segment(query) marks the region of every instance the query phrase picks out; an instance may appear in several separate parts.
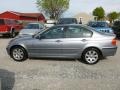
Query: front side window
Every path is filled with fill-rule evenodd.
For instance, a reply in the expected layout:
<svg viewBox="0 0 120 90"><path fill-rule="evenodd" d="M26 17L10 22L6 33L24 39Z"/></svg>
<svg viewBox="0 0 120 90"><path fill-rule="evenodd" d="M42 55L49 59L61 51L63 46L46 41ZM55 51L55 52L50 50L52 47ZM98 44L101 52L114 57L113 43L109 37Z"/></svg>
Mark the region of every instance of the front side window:
<svg viewBox="0 0 120 90"><path fill-rule="evenodd" d="M68 29L66 29L66 38L77 38L90 37L92 36L92 32L86 29L86 28L75 26L76 27L72 26L74 27L70 26L72 27L68 27Z"/></svg>
<svg viewBox="0 0 120 90"><path fill-rule="evenodd" d="M43 33L41 35L42 38L45 39L53 39L64 38L64 28L62 27L55 27L51 28Z"/></svg>

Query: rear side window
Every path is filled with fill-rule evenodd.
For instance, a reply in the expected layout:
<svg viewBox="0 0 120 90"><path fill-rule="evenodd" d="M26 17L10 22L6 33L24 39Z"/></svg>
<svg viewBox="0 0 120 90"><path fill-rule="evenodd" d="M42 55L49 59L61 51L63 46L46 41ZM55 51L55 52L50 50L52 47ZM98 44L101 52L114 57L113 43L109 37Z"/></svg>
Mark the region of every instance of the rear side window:
<svg viewBox="0 0 120 90"><path fill-rule="evenodd" d="M52 28L51 28L43 33L42 36L44 39L53 39L64 38L64 28L62 27L54 27Z"/></svg>
<svg viewBox="0 0 120 90"><path fill-rule="evenodd" d="M87 38L92 36L92 31L90 31L87 29L86 28L73 26L74 27L71 26L67 28L66 29L66 38Z"/></svg>
<svg viewBox="0 0 120 90"><path fill-rule="evenodd" d="M0 25L4 25L5 23L4 24L4 19L0 19Z"/></svg>

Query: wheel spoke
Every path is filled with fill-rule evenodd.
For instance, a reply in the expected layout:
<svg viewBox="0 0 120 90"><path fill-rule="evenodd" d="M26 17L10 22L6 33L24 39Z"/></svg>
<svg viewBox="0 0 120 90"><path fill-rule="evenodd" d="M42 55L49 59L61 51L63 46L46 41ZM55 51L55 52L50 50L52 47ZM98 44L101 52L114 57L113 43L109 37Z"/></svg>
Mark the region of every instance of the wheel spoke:
<svg viewBox="0 0 120 90"><path fill-rule="evenodd" d="M24 55L24 53L21 49L17 48L13 50L13 56L16 60L20 60L23 59Z"/></svg>
<svg viewBox="0 0 120 90"><path fill-rule="evenodd" d="M98 53L96 51L92 50L91 50L87 52L86 51L85 58L88 63L93 63L97 61L98 59Z"/></svg>

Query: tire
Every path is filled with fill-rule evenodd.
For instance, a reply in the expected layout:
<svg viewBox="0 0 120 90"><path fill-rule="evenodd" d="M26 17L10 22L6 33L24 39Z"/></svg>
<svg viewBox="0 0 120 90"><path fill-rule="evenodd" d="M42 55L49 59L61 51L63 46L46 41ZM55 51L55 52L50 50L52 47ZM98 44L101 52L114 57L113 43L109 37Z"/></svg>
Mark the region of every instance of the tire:
<svg viewBox="0 0 120 90"><path fill-rule="evenodd" d="M10 54L11 56L14 60L19 62L24 61L28 58L27 53L25 49L21 47L15 47L11 49Z"/></svg>
<svg viewBox="0 0 120 90"><path fill-rule="evenodd" d="M100 59L101 55L98 49L94 48L89 48L85 50L82 55L82 58L85 62L86 63L90 65L92 65L98 63L98 62Z"/></svg>
<svg viewBox="0 0 120 90"><path fill-rule="evenodd" d="M16 36L15 30L12 30L11 34L10 32L10 37L13 38Z"/></svg>

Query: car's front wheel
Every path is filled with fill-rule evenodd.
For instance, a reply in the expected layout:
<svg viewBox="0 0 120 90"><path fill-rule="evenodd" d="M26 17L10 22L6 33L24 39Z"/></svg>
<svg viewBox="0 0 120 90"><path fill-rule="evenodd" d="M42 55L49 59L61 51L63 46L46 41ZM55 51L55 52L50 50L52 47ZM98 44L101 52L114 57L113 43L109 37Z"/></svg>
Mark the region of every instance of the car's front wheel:
<svg viewBox="0 0 120 90"><path fill-rule="evenodd" d="M96 64L100 59L100 55L101 57L99 50L98 50L94 48L90 48L86 49L83 53L82 58L87 64Z"/></svg>
<svg viewBox="0 0 120 90"><path fill-rule="evenodd" d="M19 61L19 62L23 61L27 59L27 53L25 49L21 47L16 47L12 48L11 52L11 56L15 61Z"/></svg>

